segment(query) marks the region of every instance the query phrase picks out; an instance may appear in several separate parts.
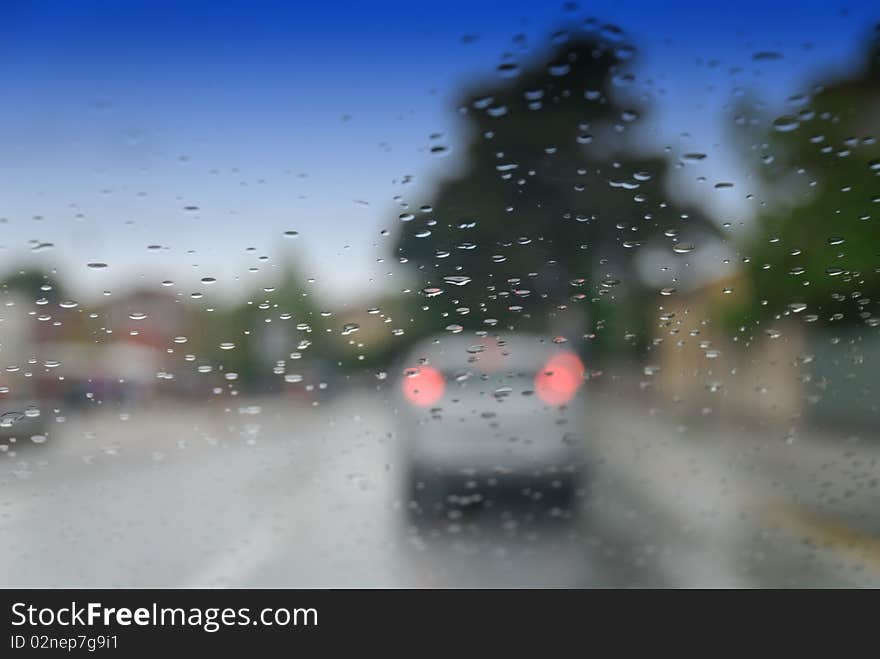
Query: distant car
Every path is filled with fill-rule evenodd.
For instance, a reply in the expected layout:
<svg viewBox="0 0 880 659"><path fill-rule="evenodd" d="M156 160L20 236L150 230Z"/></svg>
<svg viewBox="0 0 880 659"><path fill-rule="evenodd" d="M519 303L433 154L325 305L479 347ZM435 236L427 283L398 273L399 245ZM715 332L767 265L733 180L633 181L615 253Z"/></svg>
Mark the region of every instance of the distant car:
<svg viewBox="0 0 880 659"><path fill-rule="evenodd" d="M5 452L14 451L35 444L45 443L48 437L48 414L50 410L45 409L44 401L39 400L28 392L18 392L16 388L0 383L0 451Z"/></svg>
<svg viewBox="0 0 880 659"><path fill-rule="evenodd" d="M396 389L400 451L405 474L403 498L414 519L455 518L469 508L496 508L520 503L570 511L585 477L587 421L587 401L583 386L587 372L581 359L566 343L556 343L549 337L529 334L441 335L416 345L401 364Z"/></svg>

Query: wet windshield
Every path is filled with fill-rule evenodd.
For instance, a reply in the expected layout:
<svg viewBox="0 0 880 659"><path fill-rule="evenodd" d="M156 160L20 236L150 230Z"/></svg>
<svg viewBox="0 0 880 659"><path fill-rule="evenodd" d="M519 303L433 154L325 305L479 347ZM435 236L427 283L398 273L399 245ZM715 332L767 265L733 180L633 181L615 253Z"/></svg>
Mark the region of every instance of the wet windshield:
<svg viewBox="0 0 880 659"><path fill-rule="evenodd" d="M680 3L656 13L620 4L467 3L197 4L80 2L3 4L0 129L0 551L0 584L31 586L880 586L878 499L880 405L880 12L867 4Z"/></svg>

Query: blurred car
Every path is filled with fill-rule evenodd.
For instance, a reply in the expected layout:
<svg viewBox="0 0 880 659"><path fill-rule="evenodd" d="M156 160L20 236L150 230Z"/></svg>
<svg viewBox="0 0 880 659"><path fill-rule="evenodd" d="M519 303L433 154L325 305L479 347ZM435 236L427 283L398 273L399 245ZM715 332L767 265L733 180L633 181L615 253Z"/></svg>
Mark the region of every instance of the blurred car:
<svg viewBox="0 0 880 659"><path fill-rule="evenodd" d="M48 437L48 416L45 401L36 396L32 388L26 385L10 386L0 381L0 451L7 452L31 445L45 443Z"/></svg>
<svg viewBox="0 0 880 659"><path fill-rule="evenodd" d="M583 385L587 374L581 358L568 346L541 335L458 335L439 336L417 344L400 365L396 390L401 458L404 474L404 499L414 520L460 516L466 509L498 508L518 504L538 505L561 512L570 511L585 477L587 422L587 403Z"/></svg>
<svg viewBox="0 0 880 659"><path fill-rule="evenodd" d="M51 408L43 386L41 374L45 369L46 360L41 358L39 347L29 310L34 304L27 296L7 291L0 309L0 349L7 360L0 374L0 453L11 454L21 447L44 443L47 439L47 433ZM42 367L33 367L39 363Z"/></svg>

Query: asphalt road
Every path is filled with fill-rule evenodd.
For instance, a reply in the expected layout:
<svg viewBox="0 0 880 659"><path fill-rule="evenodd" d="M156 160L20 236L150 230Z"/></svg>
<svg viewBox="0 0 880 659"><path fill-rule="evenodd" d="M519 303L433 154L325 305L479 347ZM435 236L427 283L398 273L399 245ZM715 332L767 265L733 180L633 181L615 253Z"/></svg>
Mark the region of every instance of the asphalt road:
<svg viewBox="0 0 880 659"><path fill-rule="evenodd" d="M378 395L352 394L312 407L279 399L213 401L191 405L158 401L125 414L106 408L54 423L46 444L15 447L0 458L0 584L7 586L293 586L297 587L476 586L699 587L880 585L880 518L877 513L880 445L850 434L795 434L783 428L688 427L645 404L611 398L596 406L590 429L592 476L578 509L565 518L527 511L474 516L417 529L410 526L402 508L392 412Z"/></svg>

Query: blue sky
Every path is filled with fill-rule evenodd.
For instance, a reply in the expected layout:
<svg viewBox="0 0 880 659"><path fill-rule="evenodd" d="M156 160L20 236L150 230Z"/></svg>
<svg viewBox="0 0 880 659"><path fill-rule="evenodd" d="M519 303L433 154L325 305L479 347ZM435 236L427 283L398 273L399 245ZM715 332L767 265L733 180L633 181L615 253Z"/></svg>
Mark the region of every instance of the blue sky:
<svg viewBox="0 0 880 659"><path fill-rule="evenodd" d="M725 192L704 189L695 179L748 181L725 145L723 109L735 87L755 89L774 102L805 89L815 71L846 71L880 13L868 3L778 2L696 3L592 2L572 11L540 2L97 2L0 1L0 219L0 254L6 267L29 260L56 267L73 288L87 294L173 279L181 290L235 294L272 278L272 264L289 252L322 295L352 302L405 284L388 261L387 239L379 234L396 217L395 194L416 205L426 202L437 177L455 171L457 124L451 98L461 82L491 76L504 52L520 52L512 36L526 33L530 50L542 50L556 25L590 16L622 26L640 48L638 79L657 104L646 131L646 142L678 152L700 150L711 155L700 171L688 170L675 182L676 194L699 197L722 220L748 216L747 184ZM428 155L429 135L440 131L453 150L445 159ZM769 49L783 53L779 61L754 63L752 53ZM209 291L199 282L205 275L219 280ZM107 270L89 270L87 262L108 262ZM33 242L55 245L34 254ZM294 241L282 238L288 229L300 232ZM413 176L413 184L400 185L403 175Z"/></svg>

